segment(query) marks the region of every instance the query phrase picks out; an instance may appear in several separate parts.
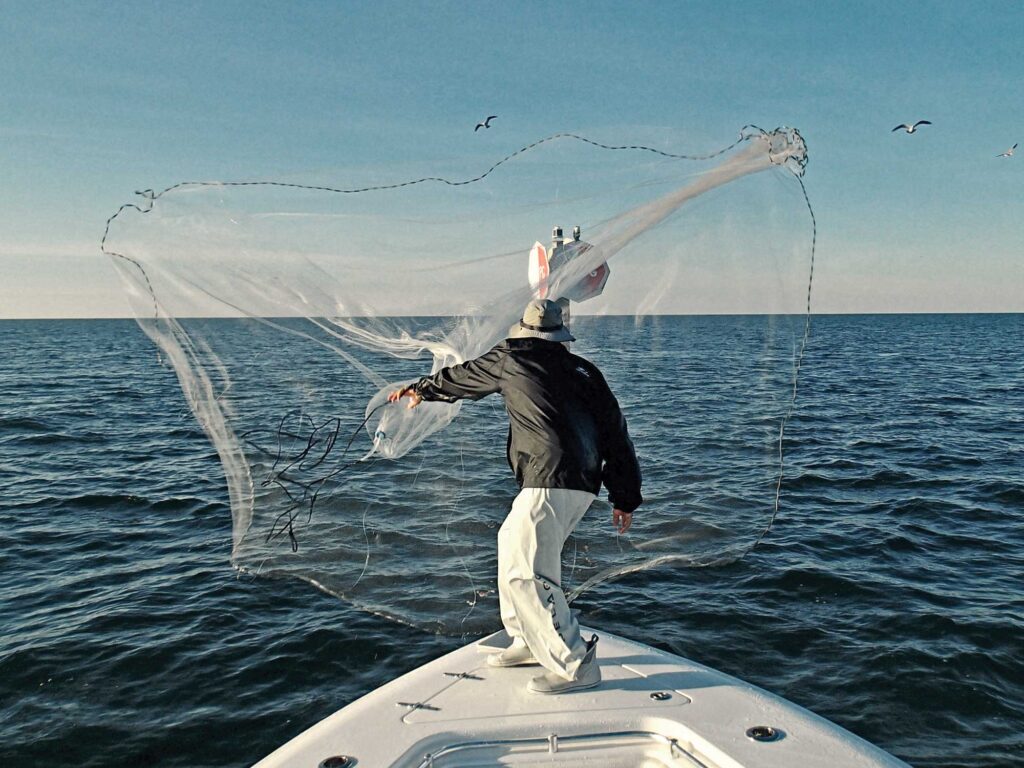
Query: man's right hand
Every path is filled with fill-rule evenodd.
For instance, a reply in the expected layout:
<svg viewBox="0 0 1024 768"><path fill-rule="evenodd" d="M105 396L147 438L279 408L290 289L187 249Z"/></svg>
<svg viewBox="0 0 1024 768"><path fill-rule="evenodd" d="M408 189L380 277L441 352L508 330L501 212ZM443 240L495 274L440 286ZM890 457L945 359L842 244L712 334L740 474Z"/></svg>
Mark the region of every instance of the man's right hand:
<svg viewBox="0 0 1024 768"><path fill-rule="evenodd" d="M613 524L617 529L619 534L624 534L631 526L633 518L633 514L630 512L625 512L621 509L615 508L613 512L612 520Z"/></svg>
<svg viewBox="0 0 1024 768"><path fill-rule="evenodd" d="M419 405L422 401L422 397L417 393L413 387L407 387L402 389L391 392L388 396L388 402L392 403L396 403L403 397L408 397L411 401L407 404L407 408L412 409Z"/></svg>

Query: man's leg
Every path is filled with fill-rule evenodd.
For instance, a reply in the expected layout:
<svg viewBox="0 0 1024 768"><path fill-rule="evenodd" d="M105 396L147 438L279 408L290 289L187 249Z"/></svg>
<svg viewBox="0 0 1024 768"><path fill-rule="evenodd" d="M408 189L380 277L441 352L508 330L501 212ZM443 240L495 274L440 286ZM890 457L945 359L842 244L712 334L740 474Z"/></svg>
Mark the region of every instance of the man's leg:
<svg viewBox="0 0 1024 768"><path fill-rule="evenodd" d="M497 667L508 667L530 665L538 664L524 638L522 628L515 611L515 607L509 592L509 578L508 574L512 567L510 553L512 548L499 531L498 544L498 590L500 615L502 623L511 642L503 651L491 654L487 661L489 665Z"/></svg>
<svg viewBox="0 0 1024 768"><path fill-rule="evenodd" d="M513 554L516 548L514 541L516 535L509 524L510 512L498 533L498 577L497 581L499 602L500 617L506 632L515 644L521 644L525 642L521 625L517 617L509 586L514 570L514 561Z"/></svg>
<svg viewBox="0 0 1024 768"><path fill-rule="evenodd" d="M499 594L502 604L502 618L513 637L522 637L540 664L566 680L573 680L587 649L561 589L561 553L565 540L581 519L594 498L593 494L577 490L528 488L521 491L499 533ZM506 609L510 618L506 622Z"/></svg>

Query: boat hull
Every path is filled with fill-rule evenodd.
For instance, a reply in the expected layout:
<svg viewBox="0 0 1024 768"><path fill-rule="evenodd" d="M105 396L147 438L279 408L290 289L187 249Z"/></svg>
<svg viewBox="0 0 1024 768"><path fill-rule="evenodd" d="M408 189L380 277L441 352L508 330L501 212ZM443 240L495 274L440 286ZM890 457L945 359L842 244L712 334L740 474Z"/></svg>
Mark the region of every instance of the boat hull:
<svg viewBox="0 0 1024 768"><path fill-rule="evenodd" d="M822 766L829 768L907 768L906 764L825 719L757 687L688 660L602 631L598 656L603 682L596 688L550 697L527 692L526 685L538 667L492 668L486 662L486 653L508 644L503 632L477 641L422 666L355 701L293 739L257 764L257 768L304 766L311 768L444 768L450 766L566 766L584 764L603 768L673 766L702 766L706 768L786 768Z"/></svg>

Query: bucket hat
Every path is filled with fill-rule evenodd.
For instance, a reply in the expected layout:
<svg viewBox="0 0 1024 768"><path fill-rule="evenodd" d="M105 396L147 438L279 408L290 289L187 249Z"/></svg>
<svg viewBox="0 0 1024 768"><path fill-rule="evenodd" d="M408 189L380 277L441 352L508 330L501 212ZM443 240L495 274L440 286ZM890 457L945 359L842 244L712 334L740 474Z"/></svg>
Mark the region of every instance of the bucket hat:
<svg viewBox="0 0 1024 768"><path fill-rule="evenodd" d="M530 337L559 342L575 340L563 323L562 310L557 302L547 299L534 299L526 307L521 321L511 327L507 338L525 338Z"/></svg>

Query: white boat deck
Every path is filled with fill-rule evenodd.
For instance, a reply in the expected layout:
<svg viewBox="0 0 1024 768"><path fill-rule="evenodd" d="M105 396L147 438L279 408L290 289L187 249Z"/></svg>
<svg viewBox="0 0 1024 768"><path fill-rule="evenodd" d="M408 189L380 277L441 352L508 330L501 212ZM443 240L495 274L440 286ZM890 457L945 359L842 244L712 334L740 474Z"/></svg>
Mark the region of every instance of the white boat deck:
<svg viewBox="0 0 1024 768"><path fill-rule="evenodd" d="M604 682L598 688L555 696L534 695L526 690L528 680L542 671L537 667L499 669L488 666L483 651L508 644L503 632L458 649L375 690L309 729L257 764L257 768L350 768L432 768L500 766L589 766L604 768L653 768L661 766L702 766L706 768L806 768L903 767L907 765L824 719L760 689L690 661L599 631L598 657ZM775 738L760 741L747 734L750 729L772 728Z"/></svg>

